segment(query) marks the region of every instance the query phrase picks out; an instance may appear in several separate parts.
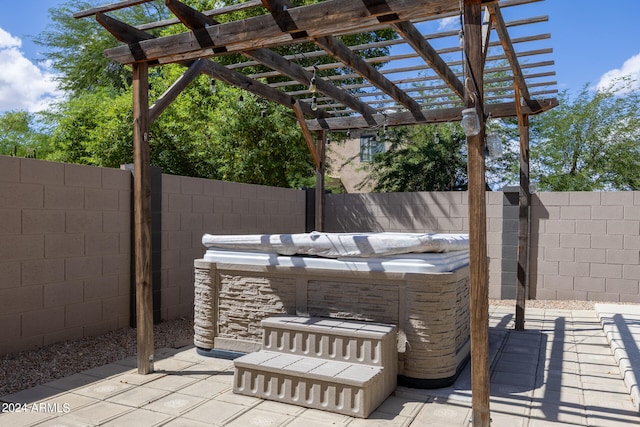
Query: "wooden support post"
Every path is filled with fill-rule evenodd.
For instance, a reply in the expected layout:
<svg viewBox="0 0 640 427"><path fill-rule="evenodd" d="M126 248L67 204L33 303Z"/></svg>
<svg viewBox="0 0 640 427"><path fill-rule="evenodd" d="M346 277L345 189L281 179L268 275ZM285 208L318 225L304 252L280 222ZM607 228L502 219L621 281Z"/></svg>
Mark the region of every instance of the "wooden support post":
<svg viewBox="0 0 640 427"><path fill-rule="evenodd" d="M485 138L484 125L483 70L482 29L482 0L464 0L464 48L466 59L468 81L465 85L468 91L475 91L472 98L468 92L466 98L466 107L476 107L480 117L481 131L478 135L467 137L468 151L468 188L470 251L470 316L472 395L472 421L474 427L489 427L490 423L489 396L489 350L488 327L488 272L486 218Z"/></svg>
<svg viewBox="0 0 640 427"><path fill-rule="evenodd" d="M309 129L305 120L304 113L301 106L300 102L293 102L292 107L294 112L300 125L305 141L310 152L312 156L314 164L317 171L320 167L320 159L318 155L317 147L314 146L313 141L313 137Z"/></svg>
<svg viewBox="0 0 640 427"><path fill-rule="evenodd" d="M520 92L517 86L515 87L516 103L520 141L519 206L518 247L517 259L518 258L517 276L515 329L520 331L524 330L525 318L525 302L527 297L527 293L529 273L529 256L530 206L531 202L529 164L529 116L522 113Z"/></svg>
<svg viewBox="0 0 640 427"><path fill-rule="evenodd" d="M150 162L148 130L149 132L148 63L142 62L133 65L133 122L134 156L134 212L135 234L135 263L137 330L137 361L139 374L148 374L153 372L154 345L153 332L152 270L151 265L152 254L151 237Z"/></svg>
<svg viewBox="0 0 640 427"><path fill-rule="evenodd" d="M315 210L315 227L316 231L324 231L325 182L324 178L325 172L325 154L326 132L325 130L317 131L317 143L316 141L317 156L319 160L319 166L316 170L316 184L315 188L316 194L315 201L316 199Z"/></svg>

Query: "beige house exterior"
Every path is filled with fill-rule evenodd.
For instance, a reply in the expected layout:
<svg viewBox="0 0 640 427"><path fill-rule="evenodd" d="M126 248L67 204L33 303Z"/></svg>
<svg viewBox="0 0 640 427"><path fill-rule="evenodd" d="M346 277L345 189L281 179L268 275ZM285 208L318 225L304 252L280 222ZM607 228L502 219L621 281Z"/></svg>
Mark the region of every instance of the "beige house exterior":
<svg viewBox="0 0 640 427"><path fill-rule="evenodd" d="M361 132L351 132L350 137L343 141L336 142L332 142L328 145L326 154L328 166L328 175L332 178L339 180L348 193L367 193L371 191L375 182L364 182L368 175L369 160L372 156L375 150L385 150L389 147L379 138L375 130Z"/></svg>

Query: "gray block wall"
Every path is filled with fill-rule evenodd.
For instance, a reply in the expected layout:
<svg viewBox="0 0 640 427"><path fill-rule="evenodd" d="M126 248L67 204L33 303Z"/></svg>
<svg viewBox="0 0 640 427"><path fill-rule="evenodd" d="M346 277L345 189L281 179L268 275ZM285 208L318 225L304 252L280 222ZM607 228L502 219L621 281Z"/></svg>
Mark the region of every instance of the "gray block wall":
<svg viewBox="0 0 640 427"><path fill-rule="evenodd" d="M35 348L58 341L100 334L128 325L131 257L131 171L0 156L0 331L0 354ZM571 299L616 302L640 302L640 192L612 192L590 193L534 193L531 210L531 257L530 296L539 299ZM192 316L194 287L193 261L205 253L200 241L203 233L218 234L289 233L305 231L305 191L232 183L162 174L161 239L160 270L161 320ZM468 232L467 192L422 192L326 195L326 231L377 231ZM514 247L517 243L517 215L504 206L509 197L501 192L487 192L487 237L489 261L490 298L513 298L515 290Z"/></svg>
<svg viewBox="0 0 640 427"><path fill-rule="evenodd" d="M567 300L571 299L616 302L640 302L640 192L541 192L532 195L531 218L529 296L536 299ZM327 231L342 232L353 231L468 232L467 193L420 192L412 193L345 194L327 196ZM517 236L518 220L517 193L487 192L486 196L487 206L487 240L489 260L489 297L498 299L515 297L517 258Z"/></svg>
<svg viewBox="0 0 640 427"><path fill-rule="evenodd" d="M130 320L132 210L131 195L131 171L75 165L12 157L0 156L0 332L0 355L37 348L51 343L94 335L129 326ZM160 281L160 318L164 320L193 316L193 261L204 254L201 238L203 233L231 234L304 232L304 191L164 175L158 176L162 183L158 209L151 220L161 223L160 248L153 258L154 280Z"/></svg>

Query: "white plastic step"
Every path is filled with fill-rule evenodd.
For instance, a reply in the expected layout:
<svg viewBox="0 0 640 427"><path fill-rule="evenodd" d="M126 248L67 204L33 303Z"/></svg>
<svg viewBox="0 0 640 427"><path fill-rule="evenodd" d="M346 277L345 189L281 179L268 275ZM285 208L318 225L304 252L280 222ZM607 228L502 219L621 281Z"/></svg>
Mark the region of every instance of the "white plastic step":
<svg viewBox="0 0 640 427"><path fill-rule="evenodd" d="M338 319L291 316L278 316L262 320L261 325L264 331L262 349L275 352L317 357L318 358L377 366L388 365L397 361L396 327L392 325Z"/></svg>
<svg viewBox="0 0 640 427"><path fill-rule="evenodd" d="M235 359L234 364L236 369L233 390L236 393L312 408L358 417L367 417L391 393L383 375L385 368L298 355L261 350Z"/></svg>

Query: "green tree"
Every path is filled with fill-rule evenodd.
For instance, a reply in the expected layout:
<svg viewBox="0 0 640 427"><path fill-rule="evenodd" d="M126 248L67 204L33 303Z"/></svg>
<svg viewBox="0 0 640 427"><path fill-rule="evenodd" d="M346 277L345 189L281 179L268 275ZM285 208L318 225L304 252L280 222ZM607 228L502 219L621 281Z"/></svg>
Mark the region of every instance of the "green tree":
<svg viewBox="0 0 640 427"><path fill-rule="evenodd" d="M596 91L591 91L586 85L575 99L570 99L566 91L559 95L560 105L552 110L540 115L531 117L531 179L538 182L538 188L543 191L586 191L609 190L640 190L640 93L617 92L612 89Z"/></svg>
<svg viewBox="0 0 640 427"><path fill-rule="evenodd" d="M375 155L370 167L371 171L368 178L375 183L373 191L380 192L446 191L456 190L465 188L467 183L466 170L466 138L459 123L414 126L409 128L400 128L388 133L391 139L388 151Z"/></svg>
<svg viewBox="0 0 640 427"><path fill-rule="evenodd" d="M75 19L72 13L92 8L105 2L97 0L79 2L71 0L55 8L48 9L51 23L33 41L44 48L43 57L57 73L59 88L67 92L72 97L107 87L125 91L130 84L132 78L131 69L111 61L104 56L104 51L121 44L93 18ZM135 7L110 12L109 15L132 25L166 18L166 8L152 2Z"/></svg>
<svg viewBox="0 0 640 427"><path fill-rule="evenodd" d="M282 186L295 186L313 176L313 168L310 155L291 111L264 101L258 101L250 94L217 82L218 92L211 94L209 79L203 76L194 81L159 117L150 127L151 163L168 173ZM50 11L52 23L36 40L45 48L45 58L59 74L60 87L69 93L69 97L47 113L46 118L52 134L52 152L49 159L113 167L132 161L131 69L106 60L103 50L121 44L92 18L76 20L72 16L75 11L87 9L103 3L98 0L89 0L82 3L70 1ZM160 0L112 12L108 14L131 25L165 19L168 10ZM150 100L157 99L186 69L177 65L152 67L150 71ZM345 38L344 42L351 45L395 36L391 31ZM220 7L221 2L210 0L189 0L184 2L200 11ZM281 55L300 54L306 49L317 49L310 43L277 50ZM230 16L219 16L220 21L244 18L261 11L249 9ZM185 31L180 25L158 30L157 36ZM368 56L388 54L388 49L367 50ZM239 55L226 55L214 60L222 62L239 59ZM298 63L310 67L318 59L305 57ZM264 71L263 67L256 66L243 71L248 72ZM241 95L246 100L240 108L238 101ZM329 73L351 72L343 70L323 71ZM236 3L231 0L224 0L224 4ZM327 56L321 61L331 61ZM303 87L288 87L293 90Z"/></svg>
<svg viewBox="0 0 640 427"><path fill-rule="evenodd" d="M211 140L215 142L212 162L223 180L282 186L294 186L301 176L313 177L313 169L310 154L294 117L289 109L258 99L252 95L233 88L226 88L212 117L209 129Z"/></svg>
<svg viewBox="0 0 640 427"><path fill-rule="evenodd" d="M108 167L117 167L121 164L132 163L132 132L131 99L130 94L126 92L119 94L112 89L98 88L92 92L85 92L64 102L47 112L45 116L47 122L51 128L51 152L47 158L51 160Z"/></svg>
<svg viewBox="0 0 640 427"><path fill-rule="evenodd" d="M39 124L37 115L23 111L8 111L0 115L0 155L14 155L26 157L42 157L46 156L48 149L48 142L46 133L42 130L38 130Z"/></svg>

